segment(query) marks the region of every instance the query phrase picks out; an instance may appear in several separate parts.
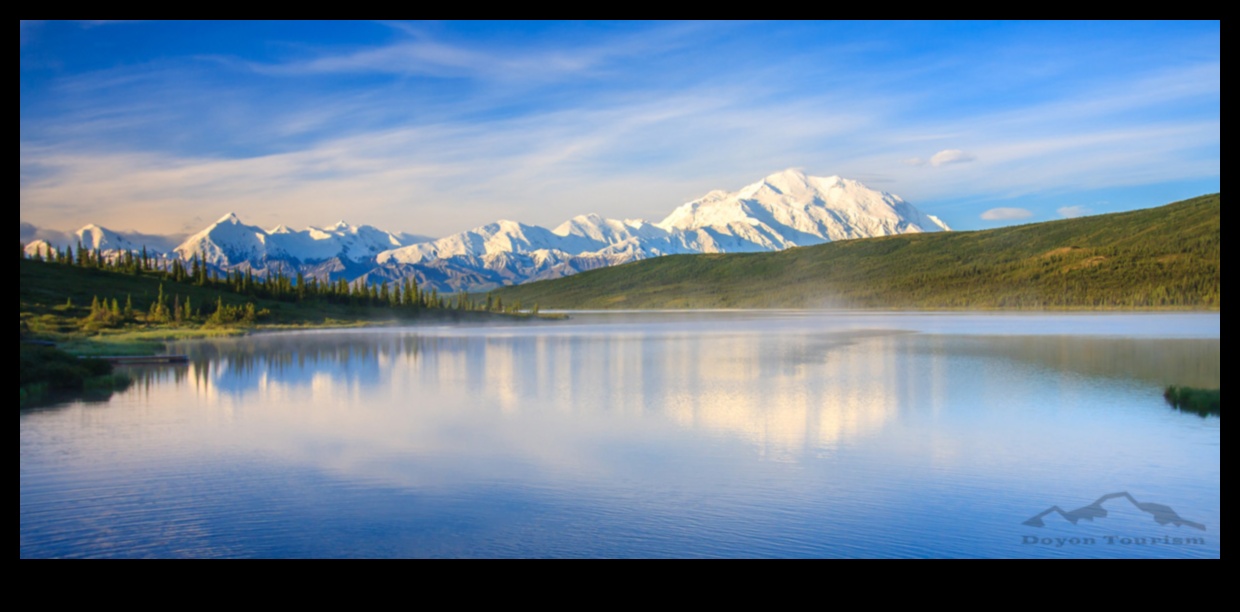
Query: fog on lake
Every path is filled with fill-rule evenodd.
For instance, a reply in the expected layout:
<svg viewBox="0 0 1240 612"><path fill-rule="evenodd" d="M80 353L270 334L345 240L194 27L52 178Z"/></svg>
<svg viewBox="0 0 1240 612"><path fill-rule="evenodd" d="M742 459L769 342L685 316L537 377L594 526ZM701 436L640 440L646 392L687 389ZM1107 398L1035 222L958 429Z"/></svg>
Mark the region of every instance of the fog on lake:
<svg viewBox="0 0 1240 612"><path fill-rule="evenodd" d="M569 321L277 333L172 346L190 357L189 366L131 369L138 384L104 402L60 404L20 412L20 557L1220 557L1220 418L1176 411L1161 396L1166 384L1220 387L1220 313L1081 314L890 313L811 311L714 312L574 313Z"/></svg>

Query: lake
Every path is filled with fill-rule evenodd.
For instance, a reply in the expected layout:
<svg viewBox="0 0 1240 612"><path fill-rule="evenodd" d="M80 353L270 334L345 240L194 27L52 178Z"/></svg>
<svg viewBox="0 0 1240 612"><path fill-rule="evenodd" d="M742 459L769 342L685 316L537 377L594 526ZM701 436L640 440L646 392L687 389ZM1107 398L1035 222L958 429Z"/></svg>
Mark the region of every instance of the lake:
<svg viewBox="0 0 1240 612"><path fill-rule="evenodd" d="M1080 314L891 313L832 311L713 312L575 313L570 321L278 333L174 345L192 359L188 366L132 369L138 383L104 402L80 402L23 410L19 414L20 557L1221 557L1220 418L1176 411L1161 397L1165 384L1220 387L1220 313Z"/></svg>

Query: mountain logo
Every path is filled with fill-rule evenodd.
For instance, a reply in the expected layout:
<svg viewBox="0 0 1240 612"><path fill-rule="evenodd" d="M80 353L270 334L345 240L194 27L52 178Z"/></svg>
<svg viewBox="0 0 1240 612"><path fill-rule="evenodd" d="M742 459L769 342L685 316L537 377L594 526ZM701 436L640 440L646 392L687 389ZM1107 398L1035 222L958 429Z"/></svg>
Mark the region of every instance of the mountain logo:
<svg viewBox="0 0 1240 612"><path fill-rule="evenodd" d="M1105 494L1089 505L1067 512L1055 505L1023 522L1024 525L1035 527L1045 527L1043 517L1056 512L1075 526L1080 520L1092 520L1096 518L1105 518L1108 514L1107 510L1103 507L1103 503L1112 499L1125 498L1136 508L1153 516L1154 520L1160 525L1174 524L1178 527L1187 526L1206 531L1205 525L1182 518L1171 507L1161 504L1146 502L1140 502L1126 491L1115 493Z"/></svg>

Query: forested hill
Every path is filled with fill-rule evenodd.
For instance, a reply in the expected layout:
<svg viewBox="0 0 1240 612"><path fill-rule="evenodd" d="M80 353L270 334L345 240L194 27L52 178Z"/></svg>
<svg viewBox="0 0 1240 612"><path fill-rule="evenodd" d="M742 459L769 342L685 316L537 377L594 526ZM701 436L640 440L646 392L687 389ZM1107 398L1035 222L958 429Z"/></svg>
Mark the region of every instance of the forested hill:
<svg viewBox="0 0 1240 612"><path fill-rule="evenodd" d="M511 316L528 316L511 306L505 311L469 301L466 296L440 296L437 291L421 291L412 278L397 286L343 282L321 283L314 279L293 279L277 274L261 278L235 271L221 278L194 260L188 267L177 259L170 264L127 253L123 257L107 259L97 251L82 250L50 253L32 258L20 248L19 336L58 340L131 332L172 332L203 328L252 327L256 325L319 326L420 319L477 321Z"/></svg>
<svg viewBox="0 0 1240 612"><path fill-rule="evenodd" d="M1220 194L1212 194L1156 208L979 231L916 234L842 241L770 253L686 255L668 256L495 291L494 296L508 303L538 304L544 309L859 307L863 308L1092 309L1220 308Z"/></svg>

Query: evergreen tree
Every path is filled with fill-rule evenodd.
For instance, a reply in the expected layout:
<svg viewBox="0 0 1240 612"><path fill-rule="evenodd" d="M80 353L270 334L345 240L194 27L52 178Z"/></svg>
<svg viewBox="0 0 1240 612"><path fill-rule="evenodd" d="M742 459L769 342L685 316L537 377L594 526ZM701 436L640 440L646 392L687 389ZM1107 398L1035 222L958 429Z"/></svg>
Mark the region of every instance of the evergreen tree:
<svg viewBox="0 0 1240 612"><path fill-rule="evenodd" d="M221 324L225 322L225 307L222 302L222 296L217 296L217 306L210 318L210 322L218 324Z"/></svg>
<svg viewBox="0 0 1240 612"><path fill-rule="evenodd" d="M162 283L159 286L159 290L157 298L151 305L150 316L151 321L158 323L164 323L168 321L169 315Z"/></svg>

